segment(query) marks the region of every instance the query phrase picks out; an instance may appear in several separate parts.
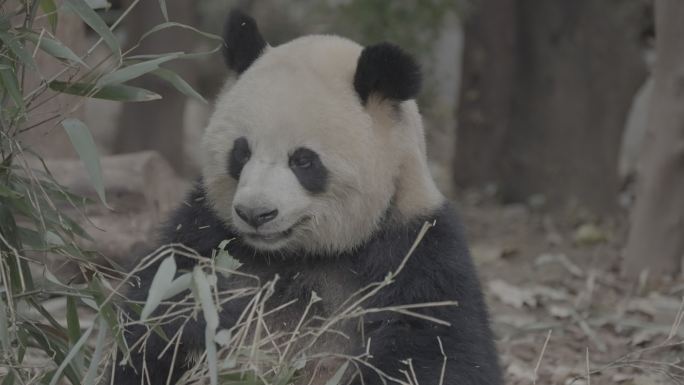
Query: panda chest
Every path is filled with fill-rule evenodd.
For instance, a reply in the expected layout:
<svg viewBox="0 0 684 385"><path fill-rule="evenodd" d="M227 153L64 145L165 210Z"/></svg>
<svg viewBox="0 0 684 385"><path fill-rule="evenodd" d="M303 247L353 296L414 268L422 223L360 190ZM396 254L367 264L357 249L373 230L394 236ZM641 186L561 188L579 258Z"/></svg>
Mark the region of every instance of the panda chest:
<svg viewBox="0 0 684 385"><path fill-rule="evenodd" d="M359 277L353 270L340 266L325 266L305 269L284 275L274 294L274 299L281 303L286 303L292 300L297 300L269 321L270 327L285 336L300 335L290 351L295 355L304 351L304 356L317 358L307 362L295 383L322 385L334 374L345 361L339 358L340 354L356 355L363 351L362 326L358 317L349 317L351 309L358 309L359 291L362 287Z"/></svg>
<svg viewBox="0 0 684 385"><path fill-rule="evenodd" d="M362 287L358 275L351 269L337 265L304 267L280 272L269 307L275 310L285 304L290 304L273 313L267 322L272 330L277 330L281 335L304 334L312 336L301 340L301 344L310 346L310 349L318 353L333 352L353 352L361 345L359 319L346 317L351 309L359 307L353 305L360 297L358 292Z"/></svg>
<svg viewBox="0 0 684 385"><path fill-rule="evenodd" d="M289 306L289 311L282 312L286 323L298 322L305 310L311 316L319 318L328 318L337 316L354 303L354 299L358 299L357 291L362 288L358 275L351 269L341 266L335 266L325 265L291 270L278 273L279 278L276 284L272 304L282 304L293 301L293 306Z"/></svg>

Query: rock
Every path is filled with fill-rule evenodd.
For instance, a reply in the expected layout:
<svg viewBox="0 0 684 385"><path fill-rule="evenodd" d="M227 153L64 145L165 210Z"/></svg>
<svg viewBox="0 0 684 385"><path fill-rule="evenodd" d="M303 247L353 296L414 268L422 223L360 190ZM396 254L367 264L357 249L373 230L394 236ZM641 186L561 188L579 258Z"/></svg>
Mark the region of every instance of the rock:
<svg viewBox="0 0 684 385"><path fill-rule="evenodd" d="M66 207L67 213L81 225L93 237L93 242L84 242L84 246L97 251L123 265L128 265L131 258L141 257L134 252L154 246L155 230L169 212L179 204L189 187L188 182L180 179L160 154L150 151L101 157L101 162L107 200L112 210L108 209L99 201L80 160L47 160L48 166L57 181L73 193L91 198L94 202L85 208L86 218L77 209Z"/></svg>

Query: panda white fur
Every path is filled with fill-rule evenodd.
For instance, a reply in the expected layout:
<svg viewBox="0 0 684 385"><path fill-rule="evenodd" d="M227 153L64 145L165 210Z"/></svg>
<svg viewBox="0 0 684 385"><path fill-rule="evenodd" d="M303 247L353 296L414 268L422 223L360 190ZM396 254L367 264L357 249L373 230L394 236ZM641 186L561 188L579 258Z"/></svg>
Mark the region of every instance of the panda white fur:
<svg viewBox="0 0 684 385"><path fill-rule="evenodd" d="M352 293L373 282L380 282L401 263L425 221L435 222L393 283L361 305L366 309L438 301L458 301L459 306L426 308L417 312L450 322L451 327L390 311L364 317L364 341L360 337L357 321L343 327L349 338L329 338L319 350L333 346L339 353L358 354L366 349L362 344L370 338L370 363L393 378L402 378L403 360L410 358L420 385L437 385L443 363L440 338L447 358L444 384L500 384L500 374L484 301L456 214L436 187L428 172L422 121L414 99L420 87L420 72L413 59L396 47L386 43L365 47L337 36L306 36L276 47L268 46L251 18L235 10L229 16L225 32L227 65L239 75L236 81L221 93L203 139L203 179L167 224L162 243L182 243L207 256L224 240L234 238L227 248L243 265L240 269L265 281L280 276L271 302L278 305L297 298L289 319L278 319L284 325L294 322L313 291L322 298L314 312L325 317ZM158 359L165 342L152 333L144 353L133 353L132 360L137 369L117 365L114 384L139 384L143 359L151 373L169 373L172 351ZM172 384L186 369L185 358L204 349L204 328L202 319L185 326L174 370ZM232 327L241 311L239 303L221 311L221 327ZM374 370L362 368L363 383L358 375L351 380L357 384L383 384ZM131 294L143 300L155 268L142 273L143 288ZM128 328L126 338L133 342L145 331L141 326ZM179 269L192 269L193 260L176 257ZM152 384L166 384L166 374L150 376ZM179 325L164 325L167 335L174 335Z"/></svg>

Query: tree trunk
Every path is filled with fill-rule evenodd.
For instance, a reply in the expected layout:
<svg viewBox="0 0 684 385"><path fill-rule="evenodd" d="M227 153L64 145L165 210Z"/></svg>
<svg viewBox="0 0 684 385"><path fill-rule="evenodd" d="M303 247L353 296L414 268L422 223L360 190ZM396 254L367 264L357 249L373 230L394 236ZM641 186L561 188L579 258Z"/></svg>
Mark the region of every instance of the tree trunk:
<svg viewBox="0 0 684 385"><path fill-rule="evenodd" d="M514 80L517 55L517 39L516 0L493 0L480 2L479 6L466 22L464 30L465 36L461 91L458 119L457 146L454 162L455 178L457 185L482 185L496 181L497 155L502 149L506 132L510 129L511 113L511 102L514 96Z"/></svg>
<svg viewBox="0 0 684 385"><path fill-rule="evenodd" d="M624 122L632 97L642 82L646 73L639 45L641 5L635 2L580 0L527 0L507 1L499 0L500 6L491 5L495 1L485 1L479 18L480 28L490 31L484 35L492 54L488 56L474 87L467 74L460 107L457 139L456 182L462 184L496 182L505 201L524 201L534 194L543 194L550 208L563 208L572 203L600 213L609 212L616 207L619 184L617 172L618 153ZM481 55L473 45L468 33L466 29L466 56L470 62ZM514 20L496 21L504 11ZM472 98L479 98L481 106L473 105Z"/></svg>
<svg viewBox="0 0 684 385"><path fill-rule="evenodd" d="M636 203L632 213L632 223L624 256L623 270L628 275L634 277L647 268L652 275L675 274L680 271L684 248L684 39L684 3L680 0L656 0L656 62L654 70L655 81L649 116L649 130L644 144L643 167L638 173Z"/></svg>
<svg viewBox="0 0 684 385"><path fill-rule="evenodd" d="M114 146L114 153L123 153L147 150L155 150L161 153L177 172L186 173L186 163L183 154L184 135L183 126L186 97L166 82L151 75L139 79L129 84L158 92L164 99L142 103L130 103L124 104L118 126ZM143 41L136 53L143 54L185 51L192 52L197 36L186 30L177 28L171 28L152 35ZM148 0L139 3L126 21L129 46L137 42L140 36L156 25L163 22L159 2ZM167 0L169 20L190 25L197 25L195 12L196 6L193 1L181 0ZM192 67L192 61L184 60L165 65L179 74L191 85L196 86L196 74Z"/></svg>

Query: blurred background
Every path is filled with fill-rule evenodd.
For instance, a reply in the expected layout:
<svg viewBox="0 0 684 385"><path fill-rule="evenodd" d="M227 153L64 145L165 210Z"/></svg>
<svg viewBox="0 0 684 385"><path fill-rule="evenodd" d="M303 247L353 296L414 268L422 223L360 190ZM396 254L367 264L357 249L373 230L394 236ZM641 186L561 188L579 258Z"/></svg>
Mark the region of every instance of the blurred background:
<svg viewBox="0 0 684 385"><path fill-rule="evenodd" d="M635 384L683 383L682 346L671 341L684 338L682 319L684 232L684 2L678 0L410 0L396 1L368 0L286 1L166 0L168 19L219 35L228 9L238 6L255 17L266 40L273 46L311 33L339 34L367 44L390 40L418 57L426 81L418 101L425 121L431 170L442 191L460 206L476 262L479 267L490 306L508 383L589 383L586 375L591 366L591 382ZM91 99L70 109L70 95L53 98L40 107L46 114L59 108L84 121L91 130L100 153L105 187L111 210L95 204L88 206L86 225L99 252L123 264L138 251L154 245L155 228L168 211L180 203L190 183L199 176L198 144L215 98L229 75L219 52L163 65L179 74L198 94L189 96L158 77L146 75L127 83L158 93L163 99L136 104ZM133 48L142 35L165 20L157 0L140 0L115 33L123 48L142 53L211 51L214 44L183 28L160 31ZM96 197L67 135L53 122L41 123L40 112L31 116L36 127L25 135L24 142L45 158L57 180L80 194ZM72 49L90 47L99 37L77 17L61 19L56 35ZM88 1L111 26L133 2L129 0Z"/></svg>

